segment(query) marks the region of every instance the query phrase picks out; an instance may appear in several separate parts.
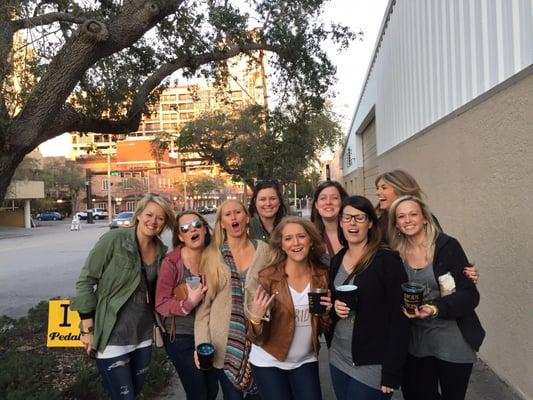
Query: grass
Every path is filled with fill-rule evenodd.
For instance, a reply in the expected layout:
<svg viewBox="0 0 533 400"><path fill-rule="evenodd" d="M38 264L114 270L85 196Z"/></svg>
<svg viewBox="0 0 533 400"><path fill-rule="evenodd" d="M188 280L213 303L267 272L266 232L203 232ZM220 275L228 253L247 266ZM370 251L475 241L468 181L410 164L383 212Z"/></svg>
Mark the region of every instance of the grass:
<svg viewBox="0 0 533 400"><path fill-rule="evenodd" d="M46 341L48 314L48 302L43 301L29 311L27 316L17 320L4 316L0 317L0 399L11 400L54 400L58 399L73 400L95 400L108 398L103 389L94 361L88 358L82 348L46 348ZM154 349L150 366L143 392L142 399L153 399L166 387L173 373L173 368L166 355L164 349Z"/></svg>

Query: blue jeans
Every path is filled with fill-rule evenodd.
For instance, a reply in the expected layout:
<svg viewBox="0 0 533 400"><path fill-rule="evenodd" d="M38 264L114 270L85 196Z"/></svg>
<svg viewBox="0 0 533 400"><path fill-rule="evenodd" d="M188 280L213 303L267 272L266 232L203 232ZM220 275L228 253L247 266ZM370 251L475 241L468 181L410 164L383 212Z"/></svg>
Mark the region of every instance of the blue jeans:
<svg viewBox="0 0 533 400"><path fill-rule="evenodd" d="M370 387L360 382L341 371L337 368L330 364L330 373L334 390L337 400L350 400L354 399L363 400L384 400L392 398L392 394L385 394L379 390Z"/></svg>
<svg viewBox="0 0 533 400"><path fill-rule="evenodd" d="M218 378L216 373L213 369L205 371L197 369L194 360L194 351L195 347L193 335L181 334L177 334L174 341L170 342L168 334L164 338L166 351L176 370L186 394L186 400L215 400L218 393Z"/></svg>
<svg viewBox="0 0 533 400"><path fill-rule="evenodd" d="M223 400L244 400L242 399L251 400L261 400L261 396L257 394L246 394L241 391L234 386L229 380L226 375L223 369L213 369L218 375L218 379L220 383L222 389L223 395Z"/></svg>
<svg viewBox="0 0 533 400"><path fill-rule="evenodd" d="M106 359L97 359L96 364L101 376L104 387L107 391L113 400L134 400L141 392L146 374L150 363L152 347L148 346L123 355Z"/></svg>
<svg viewBox="0 0 533 400"><path fill-rule="evenodd" d="M311 362L304 364L297 368L290 370L285 370L275 367L261 367L253 366L253 372L260 394L263 399L306 400L322 400L321 390L319 377L318 362Z"/></svg>

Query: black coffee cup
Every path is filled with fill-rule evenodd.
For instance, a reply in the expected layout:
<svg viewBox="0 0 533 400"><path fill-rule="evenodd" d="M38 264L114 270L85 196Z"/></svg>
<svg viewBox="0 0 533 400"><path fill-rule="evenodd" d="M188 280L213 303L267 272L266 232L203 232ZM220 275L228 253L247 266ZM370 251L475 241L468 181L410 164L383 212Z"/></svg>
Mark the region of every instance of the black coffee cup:
<svg viewBox="0 0 533 400"><path fill-rule="evenodd" d="M346 306L350 308L350 314L354 316L357 303L357 291L358 287L356 285L346 284L347 285L336 286L336 299L346 304Z"/></svg>
<svg viewBox="0 0 533 400"><path fill-rule="evenodd" d="M207 370L211 368L213 364L215 350L214 346L210 343L200 343L196 348L196 350L201 371L202 370Z"/></svg>
<svg viewBox="0 0 533 400"><path fill-rule="evenodd" d="M425 286L421 284L414 282L406 282L401 285L403 292L403 305L407 313L411 314L415 314L415 309L421 306L423 302L423 298L425 290Z"/></svg>
<svg viewBox="0 0 533 400"><path fill-rule="evenodd" d="M329 290L322 288L311 289L308 293L309 305L309 312L313 315L319 316L320 315L324 315L326 312L326 306L320 304L321 298L323 296L327 296Z"/></svg>

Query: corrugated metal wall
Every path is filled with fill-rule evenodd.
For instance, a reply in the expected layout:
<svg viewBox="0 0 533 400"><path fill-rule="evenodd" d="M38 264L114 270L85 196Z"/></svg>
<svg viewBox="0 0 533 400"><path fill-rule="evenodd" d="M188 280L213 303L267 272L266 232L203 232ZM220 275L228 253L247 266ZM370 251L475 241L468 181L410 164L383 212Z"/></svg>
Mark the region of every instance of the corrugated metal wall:
<svg viewBox="0 0 533 400"><path fill-rule="evenodd" d="M392 8L361 98L353 120L347 146L357 147L355 134L371 108L375 105L378 155L409 138L533 63L533 0L397 0ZM344 165L345 174L354 168Z"/></svg>

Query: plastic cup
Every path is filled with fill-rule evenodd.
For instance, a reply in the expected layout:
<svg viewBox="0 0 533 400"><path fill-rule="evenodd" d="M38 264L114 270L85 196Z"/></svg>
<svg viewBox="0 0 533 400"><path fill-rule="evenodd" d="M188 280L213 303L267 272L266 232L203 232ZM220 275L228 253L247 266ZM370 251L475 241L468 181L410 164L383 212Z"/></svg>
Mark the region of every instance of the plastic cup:
<svg viewBox="0 0 533 400"><path fill-rule="evenodd" d="M188 284L192 290L193 289L194 289L201 284L201 278L198 276L190 276L192 277L187 277L185 280L186 284Z"/></svg>
<svg viewBox="0 0 533 400"><path fill-rule="evenodd" d="M309 306L309 312L313 315L319 316L320 315L324 315L326 312L326 306L320 304L320 297L327 296L328 290L321 288L315 288L317 289L312 289L308 292Z"/></svg>
<svg viewBox="0 0 533 400"><path fill-rule="evenodd" d="M407 313L411 314L415 314L415 309L421 306L423 302L423 298L425 290L425 286L421 284L414 282L406 282L401 285L403 292L403 305Z"/></svg>
<svg viewBox="0 0 533 400"><path fill-rule="evenodd" d="M358 293L357 291L358 287L356 285L346 284L347 285L336 286L336 299L345 303L350 309L349 315L351 316L355 315L355 312L357 304L357 297Z"/></svg>
<svg viewBox="0 0 533 400"><path fill-rule="evenodd" d="M211 368L213 364L215 350L214 346L210 343L200 343L196 348L196 350L201 371L202 370L207 370Z"/></svg>

